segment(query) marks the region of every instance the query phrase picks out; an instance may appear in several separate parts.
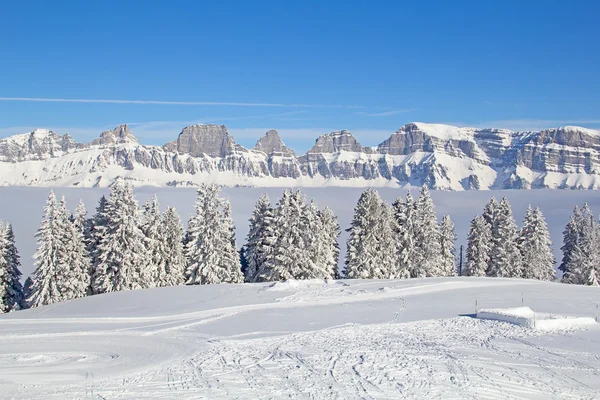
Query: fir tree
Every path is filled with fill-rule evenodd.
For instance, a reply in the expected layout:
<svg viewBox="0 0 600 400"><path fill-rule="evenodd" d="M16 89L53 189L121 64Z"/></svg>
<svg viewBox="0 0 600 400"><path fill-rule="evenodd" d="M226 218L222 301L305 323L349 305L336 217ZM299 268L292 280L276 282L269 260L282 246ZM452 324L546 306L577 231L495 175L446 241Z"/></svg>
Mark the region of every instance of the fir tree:
<svg viewBox="0 0 600 400"><path fill-rule="evenodd" d="M266 259L266 256L271 250L269 239L272 235L271 234L273 219L273 211L267 194L261 196L255 206L254 211L250 219L250 224L244 251L244 256L247 267L245 271L245 278L247 282L255 282L261 279L259 273Z"/></svg>
<svg viewBox="0 0 600 400"><path fill-rule="evenodd" d="M6 262L6 288L4 300L5 304L10 308L9 311L16 309L22 309L27 308L23 292L23 288L20 281L22 274L20 270L21 263L19 254L16 245L14 232L11 224L8 224L5 229L5 240L6 246L4 251Z"/></svg>
<svg viewBox="0 0 600 400"><path fill-rule="evenodd" d="M5 227L2 221L0 219L0 313L5 313L10 311L11 304L8 303L9 291L9 275L8 268L9 270L8 251L7 253L8 246L8 242L6 236Z"/></svg>
<svg viewBox="0 0 600 400"><path fill-rule="evenodd" d="M471 223L468 238L465 267L463 273L467 276L485 276L488 269L490 261L491 239L491 230L490 226L483 216L476 216Z"/></svg>
<svg viewBox="0 0 600 400"><path fill-rule="evenodd" d="M572 268L571 262L574 249L577 245L579 238L579 230L580 232L579 224L581 220L581 215L578 205L573 209L573 214L570 219L563 232L563 245L561 249L563 253L563 258L559 269L564 273L563 278L564 281L570 281L569 275Z"/></svg>
<svg viewBox="0 0 600 400"><path fill-rule="evenodd" d="M319 216L321 224L322 230L319 235L322 242L324 251L322 260L325 270L329 271L328 276L334 279L341 277L338 271L339 249L338 239L340 234L340 227L337 218L331 209L326 206L323 210L319 211Z"/></svg>
<svg viewBox="0 0 600 400"><path fill-rule="evenodd" d="M456 275L456 265L455 261L456 257L456 251L455 247L456 235L453 222L447 214L442 219L439 230L440 230L441 263L441 276L451 276Z"/></svg>
<svg viewBox="0 0 600 400"><path fill-rule="evenodd" d="M499 206L499 204L495 197L492 197L489 201L484 208L484 212L483 212L482 216L486 223L490 226L490 230L493 230L495 223L497 210Z"/></svg>
<svg viewBox="0 0 600 400"><path fill-rule="evenodd" d="M354 216L350 228L346 231L350 233L347 242L345 273L348 278L360 278L364 279L375 278L387 278L394 277L397 269L397 248L394 240L391 221L392 213L380 197L377 191L373 189L367 189L361 195L354 210Z"/></svg>
<svg viewBox="0 0 600 400"><path fill-rule="evenodd" d="M585 204L581 209L575 208L574 213L570 221L565 230L565 242L562 248L564 253L563 262L561 266L564 272L561 282L573 284L594 284L594 278L598 273L598 265L600 262L600 250L598 244L600 239L598 224L587 204Z"/></svg>
<svg viewBox="0 0 600 400"><path fill-rule="evenodd" d="M444 271L439 267L442 265L440 239L440 234L435 213L434 205L426 186L423 185L420 196L416 204L416 217L417 221L415 239L417 250L415 254L416 258L414 262L415 267L411 275L414 277L425 277L444 276Z"/></svg>
<svg viewBox="0 0 600 400"><path fill-rule="evenodd" d="M492 227L492 248L490 254L490 264L487 273L488 276L497 277L518 277L522 276L522 268L521 257L517 243L518 235L517 227L513 217L511 208L507 199L503 198L496 209L495 216L495 222Z"/></svg>
<svg viewBox="0 0 600 400"><path fill-rule="evenodd" d="M240 262L237 251L233 245L235 239L232 237L233 223L227 211L229 203L218 197L219 189L216 185L203 185L197 190L196 213L190 219L186 236L185 253L187 261L186 278L186 284L193 284L238 283L242 281Z"/></svg>
<svg viewBox="0 0 600 400"><path fill-rule="evenodd" d="M105 220L102 225L95 226L101 234L100 242L96 251L96 264L94 268L93 289L95 293L102 293L143 288L141 280L146 261L145 257L144 236L139 227L139 209L133 193L131 186L117 179L111 188L111 192L102 216Z"/></svg>
<svg viewBox="0 0 600 400"><path fill-rule="evenodd" d="M74 220L65 221L64 245L66 249L65 258L65 274L60 278L63 283L61 290L61 296L63 300L67 300L82 297L88 294L88 290L90 285L90 277L91 261L87 250L84 236L85 224L85 214L80 210L76 211ZM61 201L61 215L66 216L66 204L64 198Z"/></svg>
<svg viewBox="0 0 600 400"><path fill-rule="evenodd" d="M94 290L99 286L95 281L97 276L101 275L95 271L101 272L100 270L98 254L98 249L103 240L109 222L107 212L107 207L108 201L103 194L100 198L94 214L89 223L88 246L88 253L90 254L91 264L90 272L91 280L90 288L88 290L88 294L93 294L98 293Z"/></svg>
<svg viewBox="0 0 600 400"><path fill-rule="evenodd" d="M272 250L266 254L264 265L260 272L260 280L269 281L275 281L293 279L304 279L308 277L307 271L313 270L314 259L309 254L309 236L314 232L307 232L308 221L306 200L300 191L293 192L286 190L273 213L273 227L267 242L272 244Z"/></svg>
<svg viewBox="0 0 600 400"><path fill-rule="evenodd" d="M68 218L64 204L59 205L52 190L47 200L41 225L36 234L38 249L34 256L36 269L33 274L33 283L30 297L27 301L31 307L36 307L55 303L64 299L62 293L65 289L66 283L63 279L68 273L68 265L66 265L66 258L67 249L65 245L65 234L67 230Z"/></svg>
<svg viewBox="0 0 600 400"><path fill-rule="evenodd" d="M163 218L163 229L162 234L163 236L166 262L157 270L156 286L174 286L184 284L184 279L186 263L183 251L183 246L182 242L183 236L183 230L179 216L173 207L168 207L165 212Z"/></svg>
<svg viewBox="0 0 600 400"><path fill-rule="evenodd" d="M142 219L141 230L144 235L145 259L145 264L141 271L140 283L143 288L148 288L157 286L158 276L159 270L164 273L165 265L168 261L164 244L163 229L163 222L159 207L158 199L155 194L151 201L145 201Z"/></svg>
<svg viewBox="0 0 600 400"><path fill-rule="evenodd" d="M397 241L398 260L395 275L397 278L406 278L410 277L415 269L415 261L417 257L416 253L418 250L416 246L416 204L409 190L404 201L400 196L392 205L394 220L393 228Z"/></svg>
<svg viewBox="0 0 600 400"><path fill-rule="evenodd" d="M521 254L523 269L523 278L545 280L553 280L555 275L554 266L555 262L551 247L551 241L547 225L542 214L538 207L533 211L529 205L524 220L519 239L519 247Z"/></svg>
<svg viewBox="0 0 600 400"><path fill-rule="evenodd" d="M33 279L29 276L28 276L23 285L23 291L24 307L21 308L26 308L30 307L30 305L27 300L31 297L33 285Z"/></svg>

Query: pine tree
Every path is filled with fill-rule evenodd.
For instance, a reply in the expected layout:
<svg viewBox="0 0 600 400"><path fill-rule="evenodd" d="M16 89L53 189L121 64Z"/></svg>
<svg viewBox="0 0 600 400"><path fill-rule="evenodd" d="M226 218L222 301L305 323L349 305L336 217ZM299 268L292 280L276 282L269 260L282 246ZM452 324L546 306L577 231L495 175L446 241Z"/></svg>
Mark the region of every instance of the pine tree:
<svg viewBox="0 0 600 400"><path fill-rule="evenodd" d="M4 255L6 262L6 288L4 302L9 308L9 312L16 309L23 309L27 307L23 292L23 288L20 281L22 274L20 270L20 257L16 245L14 232L11 224L8 224L5 229L5 246Z"/></svg>
<svg viewBox="0 0 600 400"><path fill-rule="evenodd" d="M118 179L111 187L111 192L102 217L106 219L103 224L95 226L101 235L100 242L96 251L96 264L94 270L93 287L94 293L104 293L125 290L137 289L143 287L141 279L146 261L145 257L144 236L139 227L139 209L133 193L131 186Z"/></svg>
<svg viewBox="0 0 600 400"><path fill-rule="evenodd" d="M395 273L396 278L407 278L411 276L415 270L415 261L417 257L416 253L418 250L416 246L416 204L409 190L404 201L400 196L392 205L394 220L393 228L397 241L398 261Z"/></svg>
<svg viewBox="0 0 600 400"><path fill-rule="evenodd" d="M351 279L360 278L364 279L375 278L383 279L394 277L397 270L397 247L393 236L392 217L392 212L374 189L367 189L361 195L354 210L354 217L350 228L346 231L350 233L347 242L346 267L345 272L346 276Z"/></svg>
<svg viewBox="0 0 600 400"><path fill-rule="evenodd" d="M490 264L491 236L491 230L490 226L483 216L476 216L471 222L466 253L466 261L463 273L467 276L485 276Z"/></svg>
<svg viewBox="0 0 600 400"><path fill-rule="evenodd" d="M158 200L155 194L151 201L145 201L142 219L141 230L144 235L145 259L145 263L141 271L140 283L143 288L148 288L158 286L158 276L159 270L164 271L166 262L168 262L164 244L162 216L160 212Z"/></svg>
<svg viewBox="0 0 600 400"><path fill-rule="evenodd" d="M483 212L482 216L485 221L490 227L491 230L493 230L493 226L495 225L496 215L499 204L495 197L492 197L489 201L484 208L484 212Z"/></svg>
<svg viewBox="0 0 600 400"><path fill-rule="evenodd" d="M180 219L176 211L173 207L168 207L165 212L163 218L163 229L162 233L166 258L166 262L158 269L156 282L157 286L174 286L184 284L184 279L186 263L183 251L183 246L182 242L183 236L183 230Z"/></svg>
<svg viewBox="0 0 600 400"><path fill-rule="evenodd" d="M416 227L415 242L417 247L416 258L414 262L415 268L412 274L413 277L425 277L444 276L444 272L441 268L442 262L441 257L440 234L435 213L434 205L429 193L427 186L423 186L421 192L420 196L416 203L416 218L417 222Z"/></svg>
<svg viewBox="0 0 600 400"><path fill-rule="evenodd" d="M80 209L75 212L76 217L72 220L65 220L64 246L66 250L65 257L65 274L60 278L63 283L61 290L62 299L67 300L82 297L87 295L90 284L90 279L91 260L86 246L84 234L86 221L84 212ZM66 218L66 203L63 197L61 201L61 215Z"/></svg>
<svg viewBox="0 0 600 400"><path fill-rule="evenodd" d="M30 305L27 300L31 297L33 285L33 280L32 278L28 276L23 285L23 291L24 307L21 308L26 308L30 307Z"/></svg>
<svg viewBox="0 0 600 400"><path fill-rule="evenodd" d="M267 194L261 196L255 206L255 209L250 219L250 225L248 234L246 240L244 255L247 265L245 272L245 278L247 282L255 282L261 280L259 272L263 266L266 259L266 255L272 250L269 241L269 237L272 237L271 233L273 220L273 211Z"/></svg>
<svg viewBox="0 0 600 400"><path fill-rule="evenodd" d="M563 253L563 258L559 270L563 272L563 281L569 281L570 279L569 275L572 268L571 262L574 249L577 245L579 238L579 224L581 220L581 215L578 205L573 209L573 214L570 219L563 232L563 245L561 249Z"/></svg>
<svg viewBox="0 0 600 400"><path fill-rule="evenodd" d="M584 205L581 209L575 208L574 213L564 232L564 244L562 248L564 254L563 261L560 268L563 270L564 274L561 282L573 284L594 284L594 277L598 277L598 265L600 262L600 249L598 245L600 242L600 234L598 224L587 204Z"/></svg>
<svg viewBox="0 0 600 400"><path fill-rule="evenodd" d="M6 232L6 228L0 219L0 313L5 313L10 311L11 304L8 303L9 291L9 270L8 249L8 244Z"/></svg>
<svg viewBox="0 0 600 400"><path fill-rule="evenodd" d="M503 198L496 209L495 216L495 222L492 227L492 248L490 254L490 264L487 273L488 276L497 277L518 277L522 276L522 263L517 241L518 237L517 227L513 217L510 205L507 199Z"/></svg>
<svg viewBox="0 0 600 400"><path fill-rule="evenodd" d="M97 294L95 288L99 287L96 281L96 277L102 276L99 274L101 271L99 263L98 252L100 245L103 241L109 221L107 213L107 207L108 201L103 194L99 200L99 201L94 214L89 223L88 246L88 252L90 256L91 262L90 274L91 278L91 283L87 294Z"/></svg>
<svg viewBox="0 0 600 400"><path fill-rule="evenodd" d="M323 210L319 211L319 216L322 228L319 239L323 244L324 251L322 260L325 270L329 271L329 277L336 279L340 277L338 270L339 251L339 245L338 240L340 233L340 227L337 218L331 209L326 206Z"/></svg>
<svg viewBox="0 0 600 400"><path fill-rule="evenodd" d="M271 245L271 251L268 253L259 274L260 280L269 281L275 281L293 279L306 279L309 275L308 271L313 270L314 259L309 251L309 236L314 232L307 232L308 221L306 199L300 191L286 190L273 213L273 227L269 234L268 241Z"/></svg>
<svg viewBox="0 0 600 400"><path fill-rule="evenodd" d="M456 266L455 262L456 256L456 249L455 247L456 235L453 222L447 214L442 219L439 230L440 230L441 263L441 268L442 276L452 276L456 275Z"/></svg>
<svg viewBox="0 0 600 400"><path fill-rule="evenodd" d="M555 262L551 247L551 241L547 226L542 213L538 208L532 210L530 205L527 210L522 229L521 230L519 240L519 247L521 254L523 269L523 278L545 280L553 280L555 275L554 266Z"/></svg>
<svg viewBox="0 0 600 400"><path fill-rule="evenodd" d="M55 303L63 300L63 293L66 283L63 279L68 273L68 267L65 263L67 250L65 243L65 236L68 221L64 204L58 205L54 192L51 191L47 200L41 225L37 232L38 249L34 256L36 269L33 274L33 284L31 288L31 297L27 300L31 308Z"/></svg>
<svg viewBox="0 0 600 400"><path fill-rule="evenodd" d="M237 283L242 281L240 262L238 254L233 244L235 239L232 237L233 223L228 212L228 203L218 197L219 189L216 185L203 185L197 190L196 213L190 218L184 251L187 260L186 279L187 284Z"/></svg>

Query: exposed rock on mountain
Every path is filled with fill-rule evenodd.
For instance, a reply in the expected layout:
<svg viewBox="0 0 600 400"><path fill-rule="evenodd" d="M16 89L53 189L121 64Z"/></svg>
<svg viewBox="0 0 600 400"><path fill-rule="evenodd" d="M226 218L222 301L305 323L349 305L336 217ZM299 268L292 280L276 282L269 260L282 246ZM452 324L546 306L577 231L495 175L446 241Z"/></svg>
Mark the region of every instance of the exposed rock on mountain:
<svg viewBox="0 0 600 400"><path fill-rule="evenodd" d="M177 139L164 145L163 150L170 152L176 152L180 154L188 154L194 157L198 157L204 154L213 157L224 157L233 152L236 148L234 140L229 134L224 124L220 126L212 125L196 125L185 127L179 135Z"/></svg>
<svg viewBox="0 0 600 400"><path fill-rule="evenodd" d="M313 147L304 155L298 156L285 145L275 130L268 131L251 151L237 144L224 126L210 125L195 125L184 128L177 139L161 147L141 145L125 124L104 133L89 144L76 143L68 134L60 135L48 130L39 129L29 133L0 139L0 185L71 186L109 186L119 175L138 185L165 185L188 186L207 181L215 181L224 185L283 186L343 185L348 186L417 186L425 184L434 189L451 190L553 188L600 189L600 131L577 127L565 127L533 132L515 132L499 129L462 128L436 124L411 123L404 126L376 147L364 147L346 130L320 136Z"/></svg>

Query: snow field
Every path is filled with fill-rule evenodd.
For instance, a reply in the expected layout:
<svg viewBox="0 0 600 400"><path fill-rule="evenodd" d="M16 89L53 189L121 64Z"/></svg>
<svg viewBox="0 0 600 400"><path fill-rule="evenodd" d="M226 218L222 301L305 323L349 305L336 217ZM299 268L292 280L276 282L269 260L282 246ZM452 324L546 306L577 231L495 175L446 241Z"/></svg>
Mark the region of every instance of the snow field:
<svg viewBox="0 0 600 400"><path fill-rule="evenodd" d="M450 398L567 399L596 398L600 388L600 330L597 325L544 332L498 321L473 318L475 298L485 309L506 308L521 302L521 292L532 307L548 314L593 316L600 294L597 288L513 279L480 278L438 278L394 280L290 281L267 284L210 285L159 288L98 295L0 316L0 381L6 398L56 399L87 398L123 399L138 398L167 399L297 398L302 399L397 399Z"/></svg>

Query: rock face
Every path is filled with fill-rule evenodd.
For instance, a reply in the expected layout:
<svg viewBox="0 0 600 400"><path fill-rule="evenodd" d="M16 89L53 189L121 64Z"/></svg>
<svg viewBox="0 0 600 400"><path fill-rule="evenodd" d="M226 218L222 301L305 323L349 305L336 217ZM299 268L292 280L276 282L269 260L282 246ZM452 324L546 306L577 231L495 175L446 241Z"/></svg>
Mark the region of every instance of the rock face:
<svg viewBox="0 0 600 400"><path fill-rule="evenodd" d="M237 144L224 126L210 125L195 125L184 128L177 139L161 147L141 145L125 124L104 133L89 144L77 143L68 134L60 135L48 130L39 129L29 133L0 139L0 185L71 186L109 186L119 175L138 185L192 186L208 180L225 185L277 186L361 185L378 186L426 185L433 189L452 190L553 188L600 189L600 131L577 127L565 127L533 132L515 132L499 129L462 128L435 124L411 123L402 127L376 147L364 147L349 132L344 130L320 136L306 155L298 156L285 145L276 130L269 130L250 151Z"/></svg>
<svg viewBox="0 0 600 400"><path fill-rule="evenodd" d="M133 144L137 144L139 143L137 139L131 132L126 124L124 124L117 127L111 131L105 131L101 133L100 138L96 139L89 144L92 145L109 146L111 145L132 143Z"/></svg>
<svg viewBox="0 0 600 400"><path fill-rule="evenodd" d="M236 148L234 140L229 134L224 124L220 126L212 125L195 125L184 128L176 140L168 143L163 146L164 151L175 152L179 154L187 154L193 157L198 157L204 154L213 157L224 157L232 153Z"/></svg>

